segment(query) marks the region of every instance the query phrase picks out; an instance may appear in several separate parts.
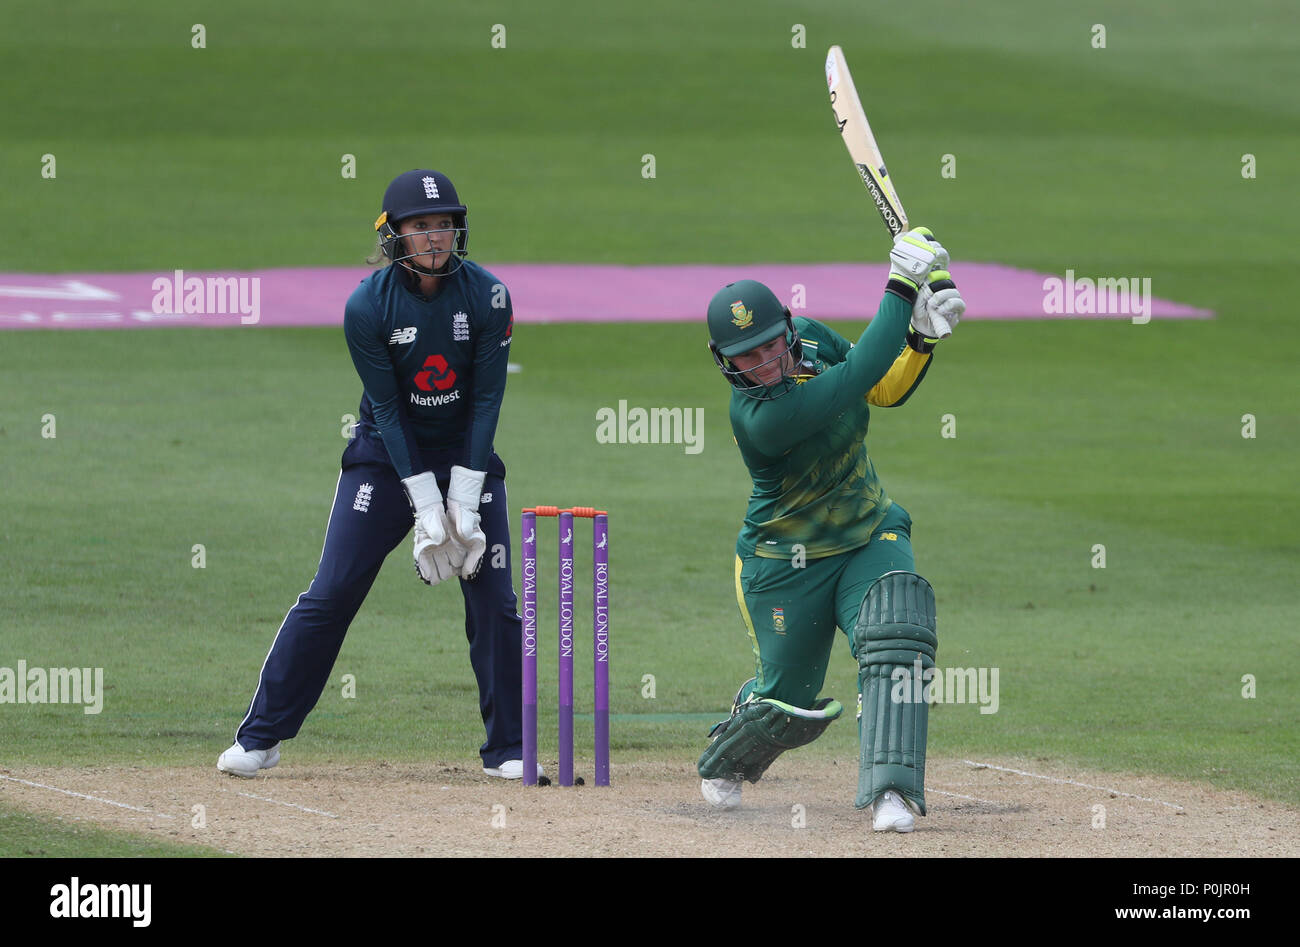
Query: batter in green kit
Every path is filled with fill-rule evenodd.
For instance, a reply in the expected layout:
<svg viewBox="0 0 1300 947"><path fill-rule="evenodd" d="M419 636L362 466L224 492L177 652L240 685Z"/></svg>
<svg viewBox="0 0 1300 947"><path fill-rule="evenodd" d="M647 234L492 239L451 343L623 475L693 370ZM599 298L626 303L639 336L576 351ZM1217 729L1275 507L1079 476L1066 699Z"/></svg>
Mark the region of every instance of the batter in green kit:
<svg viewBox="0 0 1300 947"><path fill-rule="evenodd" d="M855 345L815 320L792 317L767 287L748 279L723 287L709 304L710 349L733 389L729 413L735 438L754 485L736 548L736 595L755 656L756 672L736 696L731 717L715 727L699 765L704 797L724 810L739 805L743 781L755 782L782 751L815 740L844 709L837 701L819 696L838 629L843 629L859 665L862 752L857 807L872 807L875 830L912 831L915 814L924 814L924 760L928 704L893 700L900 669L933 668L936 644L933 591L914 570L910 517L882 488L865 446L871 407L903 405L927 373L935 346L959 320L965 306L947 272L948 255L926 229L900 234L891 253L890 278L875 318Z"/></svg>

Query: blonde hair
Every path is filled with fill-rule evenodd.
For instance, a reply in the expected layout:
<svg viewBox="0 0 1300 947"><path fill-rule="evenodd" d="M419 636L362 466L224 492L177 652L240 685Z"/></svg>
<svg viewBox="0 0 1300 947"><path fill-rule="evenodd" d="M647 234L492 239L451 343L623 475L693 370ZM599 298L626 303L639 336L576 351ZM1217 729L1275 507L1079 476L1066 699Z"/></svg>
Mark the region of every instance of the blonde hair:
<svg viewBox="0 0 1300 947"><path fill-rule="evenodd" d="M365 257L365 262L377 268L390 262L383 250L383 237L377 237L375 250L370 256Z"/></svg>

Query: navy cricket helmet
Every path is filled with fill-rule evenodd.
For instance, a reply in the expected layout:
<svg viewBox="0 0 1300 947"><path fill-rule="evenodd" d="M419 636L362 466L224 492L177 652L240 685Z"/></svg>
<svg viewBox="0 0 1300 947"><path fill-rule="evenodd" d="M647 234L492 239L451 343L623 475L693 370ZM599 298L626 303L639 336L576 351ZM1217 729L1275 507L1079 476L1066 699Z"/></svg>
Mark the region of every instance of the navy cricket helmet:
<svg viewBox="0 0 1300 947"><path fill-rule="evenodd" d="M468 236L467 209L460 201L451 180L444 174L434 170L418 169L406 172L394 178L385 191L381 214L375 223L383 254L393 262L418 275L448 275L458 269L467 253ZM411 261L411 258L422 254L410 252L395 226L405 219L421 215L443 215L451 215L456 236L449 260L436 272ZM430 235L441 231L423 231L409 236Z"/></svg>

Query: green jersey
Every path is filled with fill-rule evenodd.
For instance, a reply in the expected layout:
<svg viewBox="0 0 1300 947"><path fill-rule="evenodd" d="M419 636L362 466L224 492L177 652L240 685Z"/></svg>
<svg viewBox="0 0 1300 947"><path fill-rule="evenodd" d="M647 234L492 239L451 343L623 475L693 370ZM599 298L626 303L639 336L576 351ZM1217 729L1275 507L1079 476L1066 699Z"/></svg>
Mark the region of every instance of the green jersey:
<svg viewBox="0 0 1300 947"><path fill-rule="evenodd" d="M737 553L777 559L822 558L865 546L892 504L880 483L866 448L871 405L892 406L904 403L927 371L932 357L905 346L911 303L887 291L874 318L855 345L821 323L801 317L793 320L802 340L804 365L799 368L800 383L785 395L763 402L732 391L730 418L735 439L753 481L753 490L737 544Z"/></svg>

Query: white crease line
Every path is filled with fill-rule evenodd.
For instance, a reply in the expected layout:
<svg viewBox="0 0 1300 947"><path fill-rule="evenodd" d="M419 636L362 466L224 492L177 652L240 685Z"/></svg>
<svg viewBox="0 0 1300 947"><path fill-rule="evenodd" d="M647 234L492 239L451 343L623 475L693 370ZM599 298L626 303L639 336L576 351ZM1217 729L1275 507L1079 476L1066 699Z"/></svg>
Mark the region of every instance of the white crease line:
<svg viewBox="0 0 1300 947"><path fill-rule="evenodd" d="M925 791L939 794L997 806L1010 807L1012 803L994 801L957 793L949 792L932 788L927 786Z"/></svg>
<svg viewBox="0 0 1300 947"><path fill-rule="evenodd" d="M147 809L103 798L76 792L9 776L0 774L0 778L29 786L51 790L75 797L103 803L114 806L134 811L147 813L152 817L171 819L176 817L166 814L153 812Z"/></svg>
<svg viewBox="0 0 1300 947"><path fill-rule="evenodd" d="M254 794L242 792L238 792L237 795L269 802L298 809L305 812L322 815L332 818L339 818L338 815L290 803L259 796Z"/></svg>
<svg viewBox="0 0 1300 947"><path fill-rule="evenodd" d="M1175 809L1185 811L1183 806L1110 788L1081 783L1070 779L1053 777L1030 773L1010 768L967 760L962 761L968 765L978 768L984 768L1013 773L1018 775L1097 790L1117 795L1155 803Z"/></svg>

